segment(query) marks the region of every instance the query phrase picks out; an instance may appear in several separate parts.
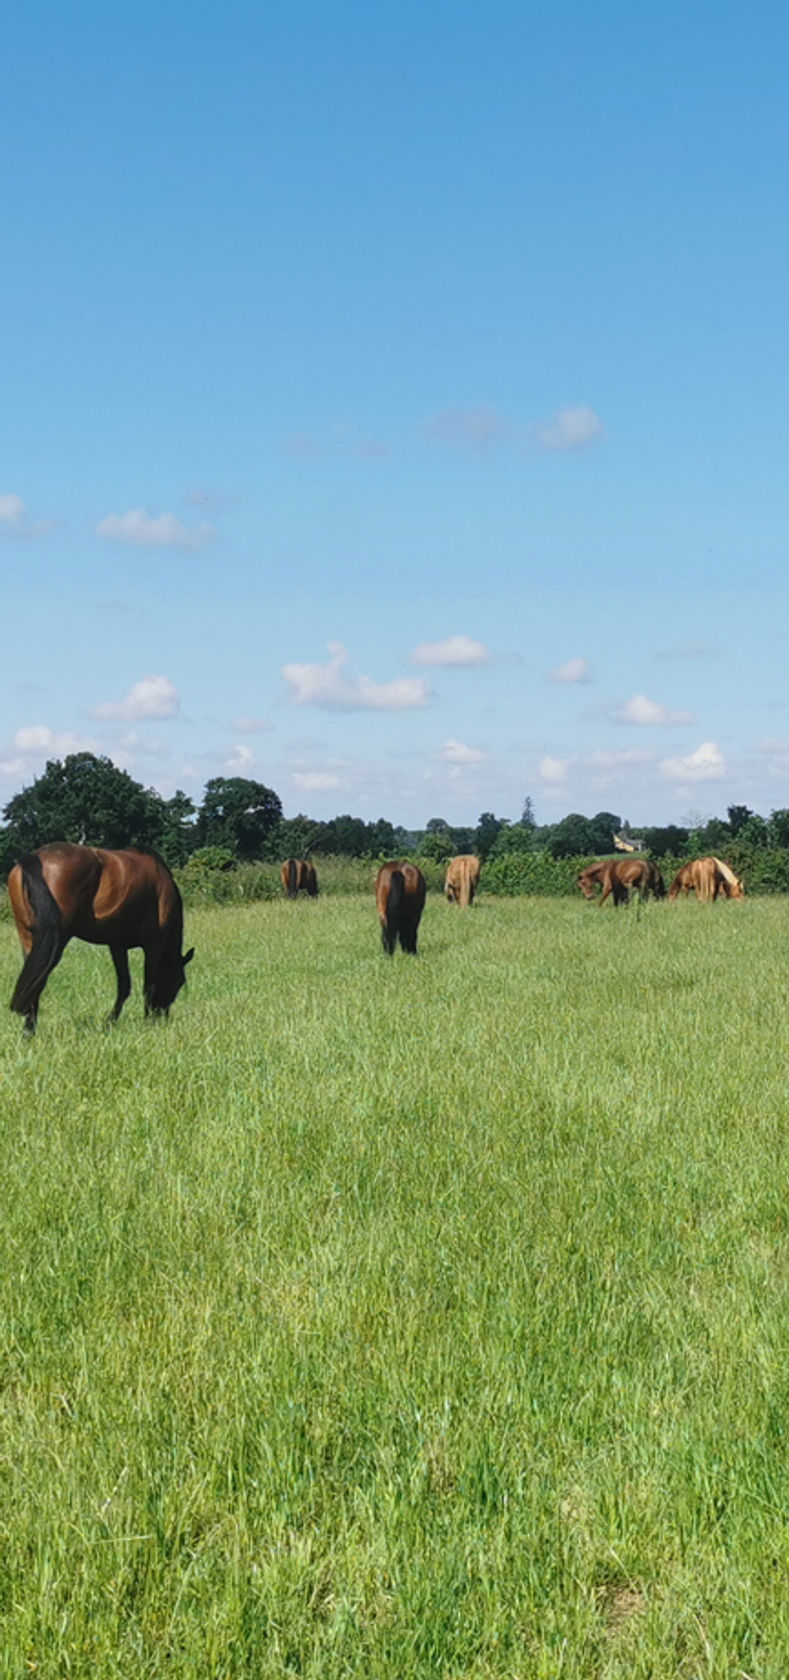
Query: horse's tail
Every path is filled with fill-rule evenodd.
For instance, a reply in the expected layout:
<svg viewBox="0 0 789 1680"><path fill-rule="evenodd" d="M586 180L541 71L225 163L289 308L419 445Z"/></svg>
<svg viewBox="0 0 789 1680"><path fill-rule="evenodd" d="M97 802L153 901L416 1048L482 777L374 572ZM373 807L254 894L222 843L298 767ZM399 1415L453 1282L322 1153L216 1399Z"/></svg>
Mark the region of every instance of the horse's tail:
<svg viewBox="0 0 789 1680"><path fill-rule="evenodd" d="M390 878L386 906L386 918L383 933L383 943L388 953L393 954L401 928L405 902L405 878L402 869L392 870Z"/></svg>
<svg viewBox="0 0 789 1680"><path fill-rule="evenodd" d="M34 853L23 858L18 865L25 894L32 913L32 947L26 958L15 988L10 1005L11 1010L25 1016L35 1004L47 978L59 961L66 943L65 924L60 910L44 878L40 856Z"/></svg>
<svg viewBox="0 0 789 1680"><path fill-rule="evenodd" d="M290 898L296 898L298 891L298 863L294 858L290 858L287 865L288 871L288 884L287 891Z"/></svg>

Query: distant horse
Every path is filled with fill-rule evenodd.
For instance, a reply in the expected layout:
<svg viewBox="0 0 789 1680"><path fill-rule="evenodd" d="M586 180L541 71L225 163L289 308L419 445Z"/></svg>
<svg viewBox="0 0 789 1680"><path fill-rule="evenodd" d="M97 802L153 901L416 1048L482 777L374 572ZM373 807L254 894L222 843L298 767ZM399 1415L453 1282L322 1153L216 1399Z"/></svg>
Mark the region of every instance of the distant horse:
<svg viewBox="0 0 789 1680"><path fill-rule="evenodd" d="M318 890L317 876L314 865L307 859L298 860L291 858L282 863L280 872L283 888L289 898L296 898L299 891L304 891L311 897L317 896Z"/></svg>
<svg viewBox="0 0 789 1680"><path fill-rule="evenodd" d="M375 888L376 902L381 928L383 948L390 956L394 953L398 938L404 951L417 954L417 932L426 897L426 883L422 873L413 863L387 862L378 871Z"/></svg>
<svg viewBox="0 0 789 1680"><path fill-rule="evenodd" d="M10 870L8 892L25 960L9 1007L24 1017L25 1031L35 1032L40 998L48 978L72 937L109 947L117 978L117 998L108 1022L116 1022L131 990L128 949L143 948L145 1014L166 1014L185 981L185 968L194 955L193 948L182 955L183 911L181 895L166 864L154 851L104 849L58 841L28 855Z"/></svg>
<svg viewBox="0 0 789 1680"><path fill-rule="evenodd" d="M578 884L585 897L589 899L594 898L596 885L601 885L600 905L610 896L615 908L628 905L631 891L637 891L642 901L651 894L656 898L663 898L667 890L659 869L651 860L626 857L602 862L588 866L578 877Z"/></svg>
<svg viewBox="0 0 789 1680"><path fill-rule="evenodd" d="M445 893L449 903L456 903L466 908L472 904L478 887L480 875L480 860L474 855L460 855L450 860L447 865L445 881Z"/></svg>
<svg viewBox="0 0 789 1680"><path fill-rule="evenodd" d="M669 899L675 901L681 892L686 897L692 890L700 901L714 902L720 896L727 898L744 898L744 885L727 863L713 857L706 857L689 861L676 874L669 892Z"/></svg>

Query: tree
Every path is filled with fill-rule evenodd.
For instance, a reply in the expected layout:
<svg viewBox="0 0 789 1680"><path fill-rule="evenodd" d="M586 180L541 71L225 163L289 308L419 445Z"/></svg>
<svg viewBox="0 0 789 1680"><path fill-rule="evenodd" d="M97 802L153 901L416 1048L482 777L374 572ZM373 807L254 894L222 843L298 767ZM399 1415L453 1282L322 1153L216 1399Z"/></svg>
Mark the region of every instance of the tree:
<svg viewBox="0 0 789 1680"><path fill-rule="evenodd" d="M673 824L662 827L647 828L643 832L644 846L650 857L655 859L667 856L680 856L688 837L688 829Z"/></svg>
<svg viewBox="0 0 789 1680"><path fill-rule="evenodd" d="M520 826L525 829L535 829L537 825L534 810L533 802L530 795L526 795L524 799L522 811L520 819Z"/></svg>
<svg viewBox="0 0 789 1680"><path fill-rule="evenodd" d="M196 846L195 807L192 799L178 788L174 795L163 803L163 825L160 846L163 856L171 867L183 866Z"/></svg>
<svg viewBox="0 0 789 1680"><path fill-rule="evenodd" d="M442 828L433 828L426 832L418 848L418 856L426 860L441 864L449 860L454 854L455 850L453 834L449 826Z"/></svg>
<svg viewBox="0 0 789 1680"><path fill-rule="evenodd" d="M578 813L571 813L550 829L546 836L546 848L552 856L559 858L571 856L584 856L602 849L609 851L613 848L610 833L605 848L598 847L595 827L589 819Z"/></svg>
<svg viewBox="0 0 789 1680"><path fill-rule="evenodd" d="M727 815L732 836L736 838L744 826L755 815L746 805L729 805L727 809Z"/></svg>
<svg viewBox="0 0 789 1680"><path fill-rule="evenodd" d="M48 762L44 772L26 789L12 798L5 808L9 845L17 857L56 839L109 847L160 845L165 824L165 806L160 794L137 783L127 772L118 768L108 757L82 752Z"/></svg>
<svg viewBox="0 0 789 1680"><path fill-rule="evenodd" d="M504 823L504 819L498 818L491 812L483 812L479 817L474 837L475 849L481 861L485 862L491 854Z"/></svg>
<svg viewBox="0 0 789 1680"><path fill-rule="evenodd" d="M789 848L789 809L785 808L772 810L769 821L769 829L773 845L780 848Z"/></svg>
<svg viewBox="0 0 789 1680"><path fill-rule="evenodd" d="M242 862L257 859L266 855L267 844L276 833L282 820L282 805L275 791L256 781L239 777L214 777L207 782L196 825L196 835L199 845L219 845L230 849Z"/></svg>
<svg viewBox="0 0 789 1680"><path fill-rule="evenodd" d="M614 834L619 832L621 828L621 818L611 812L600 811L590 820L594 836L592 849L601 852L612 852L614 845Z"/></svg>

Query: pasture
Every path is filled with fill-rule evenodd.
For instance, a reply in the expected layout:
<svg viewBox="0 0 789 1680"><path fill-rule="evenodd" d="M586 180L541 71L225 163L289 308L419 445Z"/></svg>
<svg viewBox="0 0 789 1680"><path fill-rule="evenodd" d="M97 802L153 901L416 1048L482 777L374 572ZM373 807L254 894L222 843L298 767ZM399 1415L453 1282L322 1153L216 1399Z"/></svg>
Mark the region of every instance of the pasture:
<svg viewBox="0 0 789 1680"><path fill-rule="evenodd" d="M446 1680L666 1680L693 1676L784 1680L789 1668L789 900L656 904L615 914L573 900L487 899L463 913L430 896L420 930L420 957L382 955L373 895L188 911L186 936L197 955L169 1025L142 1019L139 959L132 955L135 991L115 1032L100 1030L115 991L108 952L73 944L43 994L38 1038L28 1043L6 1007L21 963L11 926L0 925L4 1217L0 1226L0 1675L158 1677L442 1678Z"/></svg>

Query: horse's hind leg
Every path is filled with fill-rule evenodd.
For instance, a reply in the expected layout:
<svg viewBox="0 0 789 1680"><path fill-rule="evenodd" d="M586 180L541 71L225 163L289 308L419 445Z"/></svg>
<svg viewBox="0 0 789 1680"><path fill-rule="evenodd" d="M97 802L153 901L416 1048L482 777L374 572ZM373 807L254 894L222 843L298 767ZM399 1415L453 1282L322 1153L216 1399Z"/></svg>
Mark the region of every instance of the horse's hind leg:
<svg viewBox="0 0 789 1680"><path fill-rule="evenodd" d="M122 946L111 945L110 950L117 978L117 994L115 1003L107 1019L107 1026L114 1025L118 1019L124 1004L131 992L131 982L127 949Z"/></svg>
<svg viewBox="0 0 789 1680"><path fill-rule="evenodd" d="M410 919L402 921L400 935L400 940L403 951L412 954L417 954L417 939L418 923Z"/></svg>

